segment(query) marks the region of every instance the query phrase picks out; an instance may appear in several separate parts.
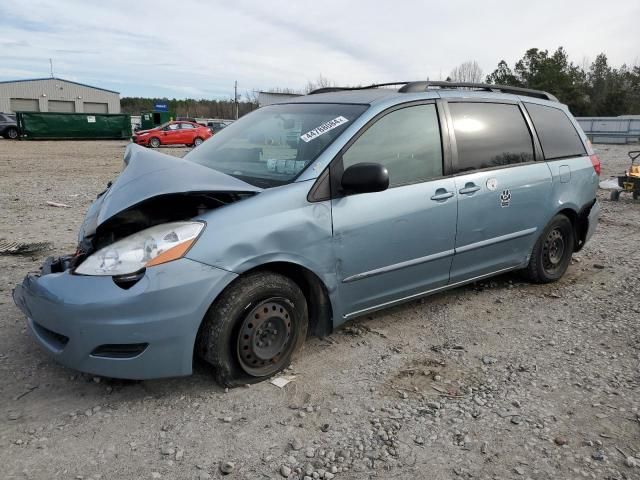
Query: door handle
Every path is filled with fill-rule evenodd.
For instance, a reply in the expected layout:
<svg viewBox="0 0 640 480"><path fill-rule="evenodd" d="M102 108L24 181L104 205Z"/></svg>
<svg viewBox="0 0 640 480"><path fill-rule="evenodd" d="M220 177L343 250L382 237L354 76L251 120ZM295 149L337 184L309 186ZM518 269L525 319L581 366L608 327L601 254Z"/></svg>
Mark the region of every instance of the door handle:
<svg viewBox="0 0 640 480"><path fill-rule="evenodd" d="M471 194L481 189L481 187L474 184L474 183L470 182L464 185L466 186L458 191L461 194Z"/></svg>
<svg viewBox="0 0 640 480"><path fill-rule="evenodd" d="M442 188L438 188L440 189L437 189L434 195L429 198L434 201L440 201L445 200L454 196L454 192L450 192Z"/></svg>

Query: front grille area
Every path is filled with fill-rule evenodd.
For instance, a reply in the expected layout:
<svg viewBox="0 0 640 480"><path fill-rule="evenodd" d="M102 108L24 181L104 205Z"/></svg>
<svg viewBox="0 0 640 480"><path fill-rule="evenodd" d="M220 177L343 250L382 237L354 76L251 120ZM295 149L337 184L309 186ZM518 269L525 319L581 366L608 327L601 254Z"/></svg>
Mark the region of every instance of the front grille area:
<svg viewBox="0 0 640 480"><path fill-rule="evenodd" d="M148 347L148 343L137 343L135 344L107 344L99 346L92 351L91 356L95 357L121 359L133 358L141 354Z"/></svg>

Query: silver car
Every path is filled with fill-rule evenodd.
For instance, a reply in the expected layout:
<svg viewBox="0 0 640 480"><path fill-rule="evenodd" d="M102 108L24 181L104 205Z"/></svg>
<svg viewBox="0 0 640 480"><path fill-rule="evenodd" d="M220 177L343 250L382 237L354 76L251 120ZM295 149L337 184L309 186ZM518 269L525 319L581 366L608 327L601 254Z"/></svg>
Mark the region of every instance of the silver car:
<svg viewBox="0 0 640 480"><path fill-rule="evenodd" d="M29 328L38 343L64 366L108 377L143 379L191 374L194 353L210 364L218 383L229 386L262 380L285 368L309 334L324 335L351 318L505 272L519 270L533 282L551 282L563 277L573 254L587 242L596 227L599 208L595 198L601 164L568 108L544 92L491 85L414 82L394 88L327 89L260 109L238 120L181 159L132 145L126 149L124 172L93 202L80 229L76 254L47 260L39 275L29 275L14 291L14 300L26 315Z"/></svg>

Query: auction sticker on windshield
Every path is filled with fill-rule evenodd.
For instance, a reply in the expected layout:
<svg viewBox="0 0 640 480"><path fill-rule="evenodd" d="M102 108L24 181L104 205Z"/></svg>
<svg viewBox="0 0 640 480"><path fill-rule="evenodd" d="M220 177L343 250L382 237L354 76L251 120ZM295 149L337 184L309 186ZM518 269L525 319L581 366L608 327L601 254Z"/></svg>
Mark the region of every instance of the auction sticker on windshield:
<svg viewBox="0 0 640 480"><path fill-rule="evenodd" d="M340 116L328 121L304 134L300 137L303 141L307 143L321 135L349 121L348 119L342 116Z"/></svg>

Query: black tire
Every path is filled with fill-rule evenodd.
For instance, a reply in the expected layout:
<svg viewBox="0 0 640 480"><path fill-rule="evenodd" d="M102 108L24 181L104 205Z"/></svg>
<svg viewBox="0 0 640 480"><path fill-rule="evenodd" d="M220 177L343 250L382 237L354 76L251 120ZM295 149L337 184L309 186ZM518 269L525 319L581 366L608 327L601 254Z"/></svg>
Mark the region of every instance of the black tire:
<svg viewBox="0 0 640 480"><path fill-rule="evenodd" d="M150 139L148 145L152 148L158 148L161 144L160 139L156 137L154 137Z"/></svg>
<svg viewBox="0 0 640 480"><path fill-rule="evenodd" d="M620 191L618 190L612 190L610 194L610 200L613 201L619 201L620 193Z"/></svg>
<svg viewBox="0 0 640 480"><path fill-rule="evenodd" d="M196 137L194 140L193 146L194 148L202 144L204 140L200 137Z"/></svg>
<svg viewBox="0 0 640 480"><path fill-rule="evenodd" d="M289 365L293 356L303 345L308 329L308 316L306 299L297 284L285 276L270 272L255 272L239 278L222 293L209 309L200 328L196 342L196 353L213 367L216 380L221 386L232 387L261 381L281 371Z"/></svg>
<svg viewBox="0 0 640 480"><path fill-rule="evenodd" d="M573 226L570 220L564 215L558 213L546 227L538 239L533 249L529 263L525 270L525 275L531 282L538 283L548 283L556 281L562 277L566 271L570 263L575 246L575 235Z"/></svg>
<svg viewBox="0 0 640 480"><path fill-rule="evenodd" d="M640 191L634 191L632 195L633 200L638 200L640 197Z"/></svg>
<svg viewBox="0 0 640 480"><path fill-rule="evenodd" d="M13 140L18 139L19 135L19 133L18 129L13 127L10 127L5 130L4 136L8 139L12 139Z"/></svg>

